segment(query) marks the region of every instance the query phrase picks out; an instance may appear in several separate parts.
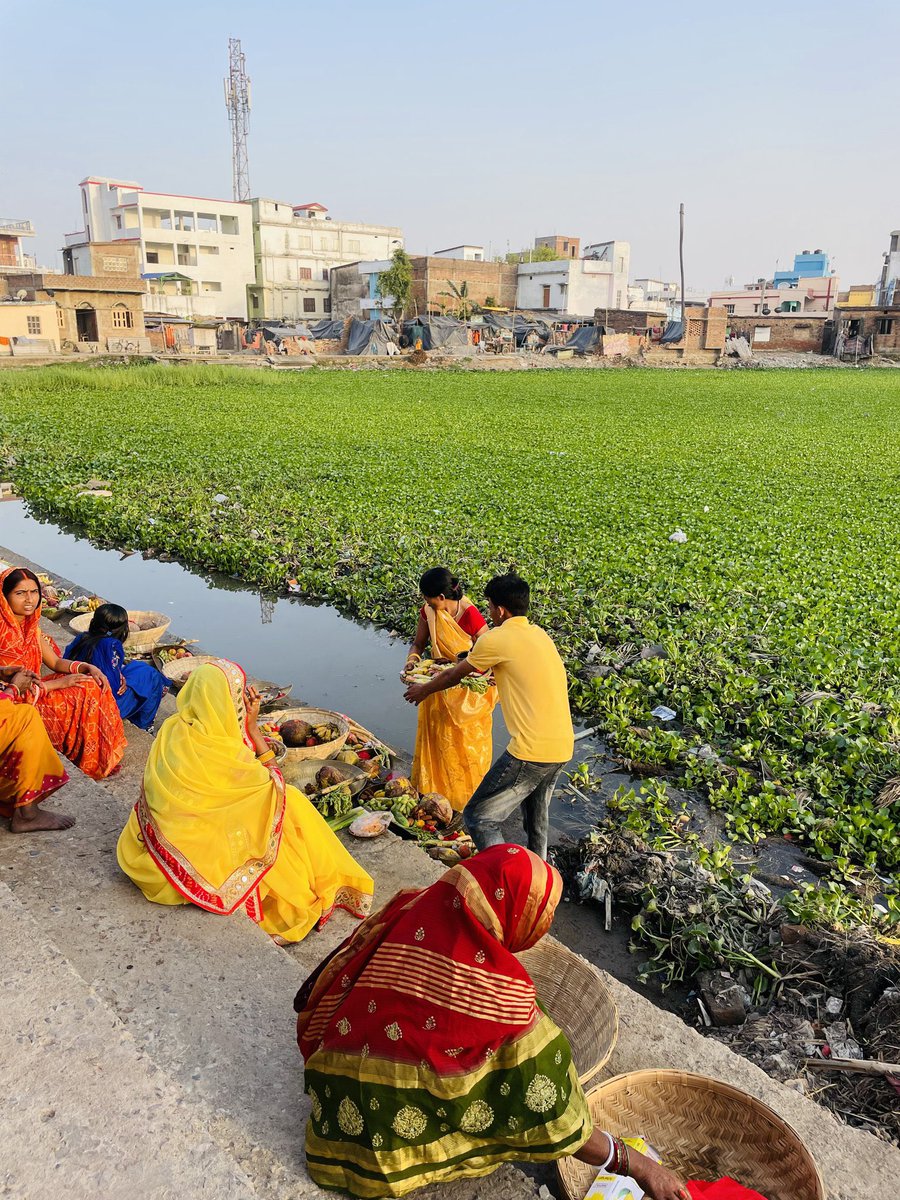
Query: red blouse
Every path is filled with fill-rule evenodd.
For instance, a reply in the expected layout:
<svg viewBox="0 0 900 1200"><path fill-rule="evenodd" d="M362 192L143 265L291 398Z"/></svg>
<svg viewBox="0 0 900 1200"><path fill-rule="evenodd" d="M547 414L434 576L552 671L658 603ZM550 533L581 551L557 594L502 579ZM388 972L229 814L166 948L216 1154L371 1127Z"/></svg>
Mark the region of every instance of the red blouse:
<svg viewBox="0 0 900 1200"><path fill-rule="evenodd" d="M487 623L482 614L474 604L471 604L456 621L460 628L474 640L479 631L485 627ZM423 605L422 611L423 617L425 614L425 608Z"/></svg>

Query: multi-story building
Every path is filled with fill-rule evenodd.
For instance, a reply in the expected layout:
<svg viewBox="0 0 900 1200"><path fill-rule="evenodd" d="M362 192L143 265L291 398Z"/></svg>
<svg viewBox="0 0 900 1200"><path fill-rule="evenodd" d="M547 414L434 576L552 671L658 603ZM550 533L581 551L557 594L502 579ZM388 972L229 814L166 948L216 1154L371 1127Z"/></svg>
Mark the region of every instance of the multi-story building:
<svg viewBox="0 0 900 1200"><path fill-rule="evenodd" d="M252 213L250 203L149 192L137 183L90 176L80 183L84 230L66 236L67 249L93 242L120 242L137 244L142 277L149 283L143 304L146 311L184 318L247 318L247 288L254 280Z"/></svg>
<svg viewBox="0 0 900 1200"><path fill-rule="evenodd" d="M517 307L532 311L547 310L563 316L592 317L596 309L622 309L628 307L628 272L630 260L630 245L625 242L609 242L586 246L583 258L542 262L520 263L518 267Z"/></svg>
<svg viewBox="0 0 900 1200"><path fill-rule="evenodd" d="M22 243L23 238L34 236L35 230L31 221L12 218L0 218L0 273L35 269L35 258L26 251Z"/></svg>
<svg viewBox="0 0 900 1200"><path fill-rule="evenodd" d="M829 313L838 299L839 277L831 271L827 253L817 249L795 255L793 270L776 271L772 279L762 277L740 289L730 288L712 293L710 300L711 305L724 307L729 316L767 315L774 312L785 313Z"/></svg>
<svg viewBox="0 0 900 1200"><path fill-rule="evenodd" d="M890 248L884 255L884 261L877 291L877 303L887 307L893 304L895 296L900 295L900 230L893 230L890 236Z"/></svg>
<svg viewBox="0 0 900 1200"><path fill-rule="evenodd" d="M318 203L295 205L262 198L252 199L254 277L249 287L249 314L252 319L279 319L287 321L309 321L329 314L331 310L330 273L335 267L356 262L388 260L404 244L400 228L333 220L324 206Z"/></svg>
<svg viewBox="0 0 900 1200"><path fill-rule="evenodd" d="M579 256L580 238L567 237L560 235L550 235L535 238L534 244L535 248L548 247L555 253L558 259L566 258L577 259Z"/></svg>

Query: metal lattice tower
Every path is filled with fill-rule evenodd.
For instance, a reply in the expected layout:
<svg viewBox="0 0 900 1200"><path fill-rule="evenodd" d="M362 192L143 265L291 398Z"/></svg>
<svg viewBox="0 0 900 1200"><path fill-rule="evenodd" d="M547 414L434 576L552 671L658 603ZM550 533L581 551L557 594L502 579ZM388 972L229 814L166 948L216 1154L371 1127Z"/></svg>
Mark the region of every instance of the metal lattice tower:
<svg viewBox="0 0 900 1200"><path fill-rule="evenodd" d="M249 116L251 105L251 84L246 72L245 56L242 51L240 39L230 38L228 43L229 61L229 74L224 80L225 101L232 129L233 198L237 201L245 201L250 199L248 147Z"/></svg>

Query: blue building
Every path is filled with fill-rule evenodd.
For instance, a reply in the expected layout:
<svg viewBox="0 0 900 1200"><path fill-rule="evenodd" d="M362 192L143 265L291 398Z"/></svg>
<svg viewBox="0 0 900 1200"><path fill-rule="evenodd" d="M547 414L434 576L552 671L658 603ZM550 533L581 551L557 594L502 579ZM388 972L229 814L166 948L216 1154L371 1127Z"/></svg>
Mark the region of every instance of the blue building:
<svg viewBox="0 0 900 1200"><path fill-rule="evenodd" d="M785 287L797 287L801 278L825 278L832 274L829 264L829 255L822 250L818 249L812 252L804 250L794 256L793 271L775 271L773 282L776 288Z"/></svg>

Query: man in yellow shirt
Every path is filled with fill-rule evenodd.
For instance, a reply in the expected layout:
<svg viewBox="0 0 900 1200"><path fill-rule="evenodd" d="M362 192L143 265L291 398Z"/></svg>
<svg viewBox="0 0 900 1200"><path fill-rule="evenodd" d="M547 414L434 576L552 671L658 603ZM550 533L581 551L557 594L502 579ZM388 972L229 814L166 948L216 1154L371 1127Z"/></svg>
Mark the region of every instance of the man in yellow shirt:
<svg viewBox="0 0 900 1200"><path fill-rule="evenodd" d="M464 810L465 825L479 850L505 841L500 825L518 808L524 806L523 818L529 849L546 859L549 805L558 776L573 754L574 743L565 667L548 633L527 621L530 593L529 584L514 573L492 578L485 588L493 628L480 637L465 660L433 677L428 683L409 686L404 697L417 705L431 693L457 685L467 674L493 669L505 721L512 736L508 747L492 766Z"/></svg>

